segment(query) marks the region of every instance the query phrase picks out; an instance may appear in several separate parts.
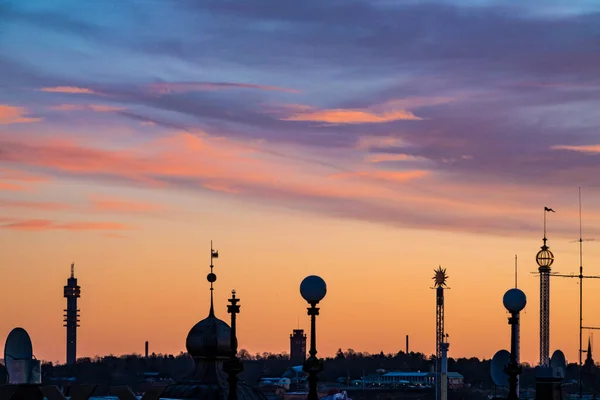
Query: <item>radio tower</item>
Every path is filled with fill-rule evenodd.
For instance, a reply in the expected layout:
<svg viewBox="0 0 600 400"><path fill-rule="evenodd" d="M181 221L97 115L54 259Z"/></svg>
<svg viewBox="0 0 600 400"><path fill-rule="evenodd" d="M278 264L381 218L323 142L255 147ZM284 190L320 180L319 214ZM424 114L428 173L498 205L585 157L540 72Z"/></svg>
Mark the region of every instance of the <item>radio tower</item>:
<svg viewBox="0 0 600 400"><path fill-rule="evenodd" d="M77 278L74 277L74 262L71 266L71 276L67 279L67 284L64 288L64 296L67 300L67 309L65 309L64 321L66 329L66 360L68 365L73 365L76 361L76 332L79 325L79 310L77 307L77 300L81 295L80 287L77 283Z"/></svg>
<svg viewBox="0 0 600 400"><path fill-rule="evenodd" d="M538 270L540 277L540 366L545 367L549 367L550 324L550 282L551 266L554 261L554 256L547 245L546 228L546 216L547 212L554 212L552 208L544 207L544 230L543 245L536 256L536 261L539 267Z"/></svg>
<svg viewBox="0 0 600 400"><path fill-rule="evenodd" d="M436 392L436 398L441 400L442 394L442 387L440 375L442 365L443 347L447 350L447 345L445 342L444 319L444 290L447 286L445 281L449 278L446 274L446 270L439 266L437 270L434 270L435 275L432 279L434 280L434 288L436 291L436 374L435 378Z"/></svg>

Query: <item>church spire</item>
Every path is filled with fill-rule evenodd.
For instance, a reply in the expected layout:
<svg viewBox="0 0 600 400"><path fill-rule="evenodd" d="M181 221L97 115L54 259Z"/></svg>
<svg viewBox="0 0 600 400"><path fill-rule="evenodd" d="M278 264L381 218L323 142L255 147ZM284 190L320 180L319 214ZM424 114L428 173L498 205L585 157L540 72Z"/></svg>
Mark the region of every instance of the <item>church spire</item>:
<svg viewBox="0 0 600 400"><path fill-rule="evenodd" d="M210 267L210 271L212 271L208 274L207 279L210 283L210 304L209 317L215 317L214 311L213 292L213 284L216 280L216 274L213 273L213 267L214 269L213 260L218 257L218 251L213 249L212 242L211 240L211 246Z"/></svg>

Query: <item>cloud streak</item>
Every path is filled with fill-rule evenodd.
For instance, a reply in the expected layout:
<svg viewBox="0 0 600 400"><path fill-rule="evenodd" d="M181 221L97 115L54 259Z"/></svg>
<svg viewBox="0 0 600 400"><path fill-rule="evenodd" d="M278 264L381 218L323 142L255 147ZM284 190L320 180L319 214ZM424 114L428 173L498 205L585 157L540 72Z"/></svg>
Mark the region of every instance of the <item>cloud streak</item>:
<svg viewBox="0 0 600 400"><path fill-rule="evenodd" d="M165 206L157 204L145 203L124 199L98 195L94 195L90 197L91 207L93 211L120 213L153 213L162 212L166 210Z"/></svg>
<svg viewBox="0 0 600 400"><path fill-rule="evenodd" d="M245 83L217 82L174 82L172 83L166 82L150 84L147 88L150 92L163 95L165 94L182 93L198 91L214 91L221 90L244 89L252 89L266 91L272 91L298 94L302 93L301 91L294 89L273 86Z"/></svg>
<svg viewBox="0 0 600 400"><path fill-rule="evenodd" d="M99 94L92 89L73 86L59 86L55 87L45 87L40 89L40 91L45 92L53 93L72 94Z"/></svg>
<svg viewBox="0 0 600 400"><path fill-rule="evenodd" d="M402 110L390 112L377 113L364 110L340 109L328 109L324 110L309 111L297 113L282 119L288 121L302 121L323 122L335 124L354 124L377 123L381 123L402 120L422 120L411 112Z"/></svg>
<svg viewBox="0 0 600 400"><path fill-rule="evenodd" d="M104 112L117 112L127 110L122 107L117 107L108 105L90 104L61 104L59 105L48 107L52 110L57 111L63 111L67 112L72 111L81 111Z"/></svg>
<svg viewBox="0 0 600 400"><path fill-rule="evenodd" d="M36 118L28 117L28 112L25 108L6 105L0 104L0 125L5 125L38 122L42 120L40 118Z"/></svg>
<svg viewBox="0 0 600 400"><path fill-rule="evenodd" d="M81 222L77 221L75 222L61 223L45 219L23 219L0 224L0 229L4 229L20 231L51 231L55 230L78 231L114 231L129 230L133 228L124 224L115 222Z"/></svg>
<svg viewBox="0 0 600 400"><path fill-rule="evenodd" d="M578 152L596 154L600 154L600 145L557 145L552 147L552 149L557 150L564 150Z"/></svg>

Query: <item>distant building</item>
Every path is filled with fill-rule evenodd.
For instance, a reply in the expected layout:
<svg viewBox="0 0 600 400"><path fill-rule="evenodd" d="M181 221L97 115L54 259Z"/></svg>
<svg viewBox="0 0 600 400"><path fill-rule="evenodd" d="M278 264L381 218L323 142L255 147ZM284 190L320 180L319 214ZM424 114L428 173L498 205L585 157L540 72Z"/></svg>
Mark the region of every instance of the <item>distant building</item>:
<svg viewBox="0 0 600 400"><path fill-rule="evenodd" d="M299 364L303 364L306 359L306 342L307 338L305 333L303 329L294 329L292 334L290 336L290 359L294 365Z"/></svg>
<svg viewBox="0 0 600 400"><path fill-rule="evenodd" d="M588 341L588 346L586 359L583 367L591 371L593 368L595 364L593 359L592 350L591 340L589 338Z"/></svg>
<svg viewBox="0 0 600 400"><path fill-rule="evenodd" d="M380 384L402 385L400 384L423 385L435 385L435 373L427 372L408 372L396 371L394 372L388 372L375 379L378 379ZM448 383L448 387L453 389L462 387L464 378L460 373L452 372L447 372Z"/></svg>

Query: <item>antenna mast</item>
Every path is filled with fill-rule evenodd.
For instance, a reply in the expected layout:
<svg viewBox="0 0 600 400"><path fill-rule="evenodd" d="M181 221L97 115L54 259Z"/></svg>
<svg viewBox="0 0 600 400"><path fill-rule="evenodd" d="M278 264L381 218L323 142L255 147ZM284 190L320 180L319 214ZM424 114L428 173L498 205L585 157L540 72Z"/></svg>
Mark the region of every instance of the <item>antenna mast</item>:
<svg viewBox="0 0 600 400"><path fill-rule="evenodd" d="M572 278L578 278L580 290L579 293L579 366L579 399L583 398L583 379L582 375L583 371L583 358L582 356L585 351L583 348L583 329L594 330L600 330L600 327L583 326L583 279L600 279L600 276L587 276L583 275L583 264L582 260L583 256L583 241L591 241L595 239L583 239L582 234L582 204L581 187L578 188L579 208L579 239L576 241L579 242L579 256L580 262L579 273L578 275L572 274L567 275L565 274L556 274L555 277Z"/></svg>
<svg viewBox="0 0 600 400"><path fill-rule="evenodd" d="M582 342L583 324L583 317L582 313L583 309L583 300L582 302L583 294L583 266L582 259L583 255L582 248L583 241L582 234L582 208L581 191L581 187L578 188L579 210L579 244L580 258L579 277L580 297L579 324L579 368L580 366L579 375L579 397L582 398L582 392L583 388L582 383L582 370L583 366L582 361L583 346Z"/></svg>
<svg viewBox="0 0 600 400"><path fill-rule="evenodd" d="M515 288L518 288L518 257L516 253L515 256Z"/></svg>

